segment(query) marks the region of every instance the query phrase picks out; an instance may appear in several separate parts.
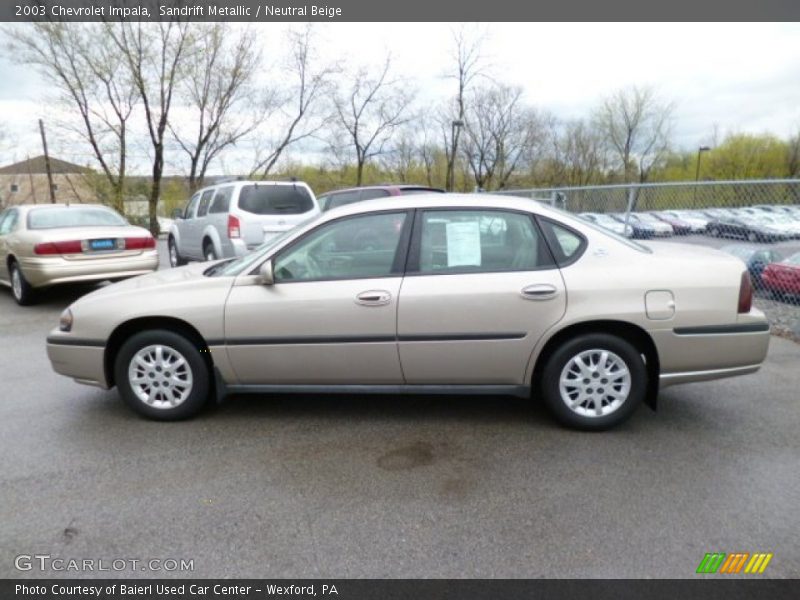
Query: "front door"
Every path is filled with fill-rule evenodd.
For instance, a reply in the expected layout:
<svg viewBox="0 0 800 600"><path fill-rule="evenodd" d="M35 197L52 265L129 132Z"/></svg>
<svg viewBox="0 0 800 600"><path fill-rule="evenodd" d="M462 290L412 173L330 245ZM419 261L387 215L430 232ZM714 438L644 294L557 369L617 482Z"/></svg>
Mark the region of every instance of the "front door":
<svg viewBox="0 0 800 600"><path fill-rule="evenodd" d="M241 384L401 384L403 380L398 357L396 335L397 304L410 229L410 216L405 210L347 217L323 224L278 252L273 259L274 285L261 285L250 275L241 276L233 287L226 305L225 327L226 343L231 362Z"/></svg>
<svg viewBox="0 0 800 600"><path fill-rule="evenodd" d="M407 384L476 384L525 385L524 376L529 357L541 335L563 317L566 305L565 283L531 214L500 210L459 210L422 210L416 220L408 271L402 286L398 317L398 341L402 368Z"/></svg>

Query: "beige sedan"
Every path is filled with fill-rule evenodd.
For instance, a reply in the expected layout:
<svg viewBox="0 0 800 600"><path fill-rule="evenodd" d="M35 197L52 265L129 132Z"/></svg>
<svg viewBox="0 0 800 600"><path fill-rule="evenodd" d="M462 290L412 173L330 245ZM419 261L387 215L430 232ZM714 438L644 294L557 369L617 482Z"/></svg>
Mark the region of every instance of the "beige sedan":
<svg viewBox="0 0 800 600"><path fill-rule="evenodd" d="M37 290L58 284L122 279L152 272L159 267L155 240L147 230L133 226L112 209L99 205L78 204L68 205L22 205L11 207L0 213L0 283L10 287L14 298L21 306L33 303Z"/></svg>
<svg viewBox="0 0 800 600"><path fill-rule="evenodd" d="M123 399L143 416L165 420L191 417L210 399L237 393L366 393L505 394L541 398L563 424L584 429L604 429L624 421L642 402L654 407L660 386L757 372L767 353L770 329L763 313L751 306L752 292L746 268L738 259L710 249L662 242L638 244L567 214L525 199L484 195L411 195L402 202L378 200L337 208L272 240L249 256L162 271L95 291L69 306L46 342L53 369L78 381L106 388L116 385Z"/></svg>

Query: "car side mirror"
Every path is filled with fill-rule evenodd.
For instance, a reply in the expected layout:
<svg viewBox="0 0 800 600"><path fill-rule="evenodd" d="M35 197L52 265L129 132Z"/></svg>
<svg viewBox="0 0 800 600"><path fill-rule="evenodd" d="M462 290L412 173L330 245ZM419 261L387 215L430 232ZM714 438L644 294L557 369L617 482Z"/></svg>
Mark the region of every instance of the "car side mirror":
<svg viewBox="0 0 800 600"><path fill-rule="evenodd" d="M259 269L259 273L258 278L261 285L269 286L274 285L275 281L274 282L273 263L271 259L264 262Z"/></svg>
<svg viewBox="0 0 800 600"><path fill-rule="evenodd" d="M183 213L182 209L178 208L177 208L173 210L172 214L172 218L176 220L178 219L182 219L183 217Z"/></svg>

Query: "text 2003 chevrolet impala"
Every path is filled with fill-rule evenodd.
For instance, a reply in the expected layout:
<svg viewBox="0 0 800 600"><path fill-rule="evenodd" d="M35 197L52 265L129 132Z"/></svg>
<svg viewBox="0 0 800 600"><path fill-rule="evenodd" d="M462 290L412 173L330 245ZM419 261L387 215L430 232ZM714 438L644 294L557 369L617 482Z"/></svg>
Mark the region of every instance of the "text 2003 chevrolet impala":
<svg viewBox="0 0 800 600"><path fill-rule="evenodd" d="M381 199L335 209L272 240L250 255L238 259L161 271L103 288L78 300L62 314L60 327L49 334L47 348L54 370L79 381L107 388L116 385L125 401L138 412L154 419L178 419L195 415L210 397L242 392L362 392L539 395L563 424L586 429L604 429L625 420L643 400L654 407L659 386L751 373L764 361L770 339L764 314L751 307L751 287L746 268L737 258L709 249L656 242L643 246L529 200L506 197L439 194L408 196L402 206Z"/></svg>

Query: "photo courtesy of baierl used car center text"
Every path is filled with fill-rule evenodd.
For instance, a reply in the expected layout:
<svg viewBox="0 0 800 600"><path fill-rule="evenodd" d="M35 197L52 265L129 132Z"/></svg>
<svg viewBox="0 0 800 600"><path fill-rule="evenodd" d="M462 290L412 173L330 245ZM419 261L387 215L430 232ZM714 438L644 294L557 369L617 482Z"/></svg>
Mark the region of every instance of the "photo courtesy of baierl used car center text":
<svg viewBox="0 0 800 600"><path fill-rule="evenodd" d="M253 0L24 0L0 5L0 503L0 598L34 600L260 600L275 598L467 600L522 599L794 599L800 576L800 443L800 7L783 0L644 3L628 0L536 2L261 2Z"/></svg>

